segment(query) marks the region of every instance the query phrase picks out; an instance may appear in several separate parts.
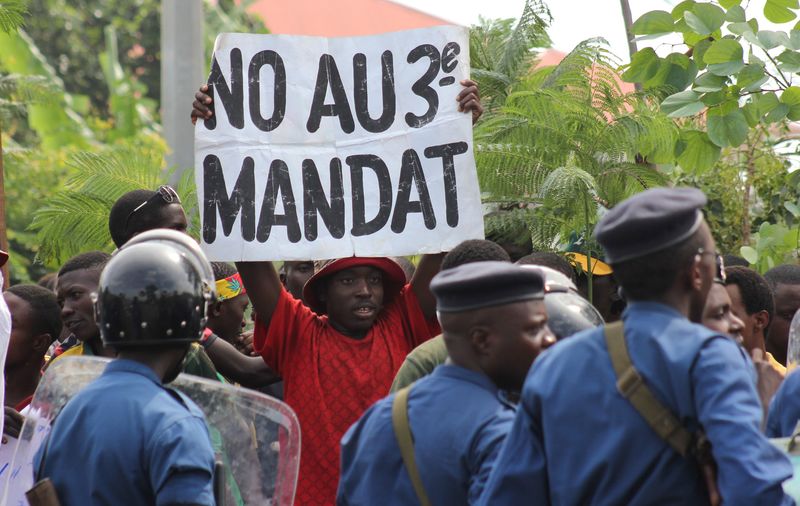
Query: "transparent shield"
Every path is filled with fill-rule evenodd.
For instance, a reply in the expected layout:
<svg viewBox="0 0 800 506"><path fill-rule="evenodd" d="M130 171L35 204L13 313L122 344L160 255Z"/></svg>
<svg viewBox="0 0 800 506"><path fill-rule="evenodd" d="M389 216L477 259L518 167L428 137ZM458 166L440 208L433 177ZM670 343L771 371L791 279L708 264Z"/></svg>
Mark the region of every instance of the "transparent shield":
<svg viewBox="0 0 800 506"><path fill-rule="evenodd" d="M181 373L169 386L182 392L193 400L204 412L218 463L225 472L217 478L222 498L218 503L225 506L250 505L291 505L294 497L300 456L300 428L295 414L285 403L257 392ZM19 489L22 494L32 486L35 472L32 462L53 421L67 401L85 386L101 374L109 360L96 357L65 357L49 367L37 388L12 461L12 469L15 473L15 482L7 484L4 504L23 504L16 501Z"/></svg>

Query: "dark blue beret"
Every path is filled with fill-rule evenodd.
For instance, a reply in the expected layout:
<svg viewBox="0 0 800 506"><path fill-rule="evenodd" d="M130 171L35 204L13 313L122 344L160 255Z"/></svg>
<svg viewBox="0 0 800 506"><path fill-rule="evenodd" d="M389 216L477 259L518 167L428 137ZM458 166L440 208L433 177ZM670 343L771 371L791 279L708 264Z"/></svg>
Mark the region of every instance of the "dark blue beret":
<svg viewBox="0 0 800 506"><path fill-rule="evenodd" d="M677 244L687 239L696 232L702 221L703 216L701 210L708 202L702 191L692 188L654 188L638 194L620 203L609 211L597 224L594 234L597 240L605 250L607 261L612 264L623 262L656 252Z"/></svg>
<svg viewBox="0 0 800 506"><path fill-rule="evenodd" d="M526 268L506 262L493 261L470 263L442 271L431 280L430 288L437 301L437 312L458 312L486 307L508 304L521 301L544 299L544 284L542 275L538 269Z"/></svg>

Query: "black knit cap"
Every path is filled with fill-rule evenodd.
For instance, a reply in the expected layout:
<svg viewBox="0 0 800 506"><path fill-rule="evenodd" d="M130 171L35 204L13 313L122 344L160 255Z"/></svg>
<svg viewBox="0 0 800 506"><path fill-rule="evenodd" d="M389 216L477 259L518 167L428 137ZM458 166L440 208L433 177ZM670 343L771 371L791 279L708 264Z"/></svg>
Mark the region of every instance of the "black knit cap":
<svg viewBox="0 0 800 506"><path fill-rule="evenodd" d="M544 280L538 269L526 268L505 262L492 261L470 263L442 271L433 278L429 286L437 301L437 312L459 312L529 300L540 300L544 298Z"/></svg>
<svg viewBox="0 0 800 506"><path fill-rule="evenodd" d="M620 203L608 212L596 225L594 235L606 252L606 260L611 264L615 264L657 252L682 242L692 236L699 229L703 216L701 210L707 203L706 197L702 191L692 188L654 188L638 194Z"/></svg>

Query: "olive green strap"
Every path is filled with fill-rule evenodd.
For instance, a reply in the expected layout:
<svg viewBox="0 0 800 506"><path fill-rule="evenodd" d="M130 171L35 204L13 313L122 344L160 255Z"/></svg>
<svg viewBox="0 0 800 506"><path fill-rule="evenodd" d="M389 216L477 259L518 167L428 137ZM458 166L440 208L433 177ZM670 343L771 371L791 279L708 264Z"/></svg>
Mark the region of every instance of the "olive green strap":
<svg viewBox="0 0 800 506"><path fill-rule="evenodd" d="M404 464L410 478L413 487L419 501L422 506L431 506L425 490L415 461L413 439L410 427L408 415L408 396L412 386L409 386L398 391L395 395L392 406L392 422L394 431L400 450Z"/></svg>
<svg viewBox="0 0 800 506"><path fill-rule="evenodd" d="M621 395L627 399L656 433L681 455L685 457L689 454L693 443L692 434L682 426L678 419L655 397L631 362L624 336L623 322L615 322L605 326L605 337L608 350L617 379L617 388Z"/></svg>

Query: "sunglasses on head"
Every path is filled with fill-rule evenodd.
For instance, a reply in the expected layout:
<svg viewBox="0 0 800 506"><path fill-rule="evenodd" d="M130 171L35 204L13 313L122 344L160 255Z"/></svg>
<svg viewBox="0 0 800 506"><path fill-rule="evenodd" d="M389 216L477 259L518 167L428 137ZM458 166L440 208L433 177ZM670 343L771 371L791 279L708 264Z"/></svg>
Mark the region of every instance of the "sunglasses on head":
<svg viewBox="0 0 800 506"><path fill-rule="evenodd" d="M179 204L181 203L180 199L176 191L170 185L162 185L157 189L155 194L140 204L129 213L126 219L124 227L127 232L129 223L133 216L148 205L156 203L159 199L168 204L176 203Z"/></svg>

